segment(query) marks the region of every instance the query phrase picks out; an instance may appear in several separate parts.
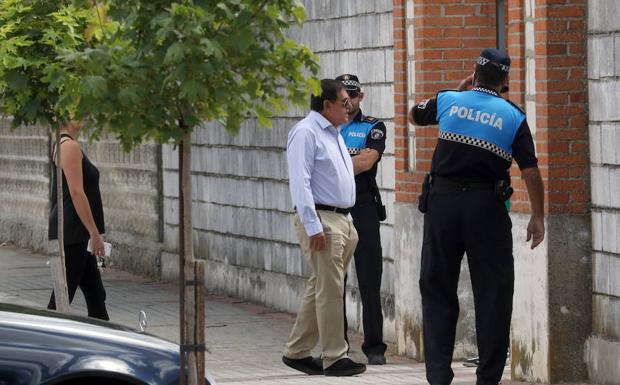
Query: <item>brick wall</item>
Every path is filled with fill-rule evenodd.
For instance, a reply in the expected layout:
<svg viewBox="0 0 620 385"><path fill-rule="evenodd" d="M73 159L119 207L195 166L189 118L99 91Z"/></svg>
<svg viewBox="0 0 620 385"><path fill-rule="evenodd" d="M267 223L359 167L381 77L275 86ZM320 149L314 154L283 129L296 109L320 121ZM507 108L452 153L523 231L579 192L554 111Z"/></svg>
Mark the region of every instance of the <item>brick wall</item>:
<svg viewBox="0 0 620 385"><path fill-rule="evenodd" d="M434 96L437 91L456 87L460 81L473 71L475 59L484 47L495 47L495 0L414 0L412 10L407 18L409 42L397 42L395 33L395 49L409 46L408 52L409 70L409 101L420 100ZM396 201L401 202L416 202L424 174L430 170L430 164L437 138L437 127L432 126L409 128L406 121L406 111L401 117L398 110L395 122L396 138L395 146L396 168ZM413 151L414 166L410 164L409 151ZM395 94L395 103L400 102L400 95ZM395 65L395 75L399 69Z"/></svg>
<svg viewBox="0 0 620 385"><path fill-rule="evenodd" d="M587 91L586 64L586 1L564 0L536 1L535 39L536 43L537 139L539 139L537 148L541 164L541 168L546 178L548 212L553 214L562 213L587 213L589 204L589 180L586 101Z"/></svg>
<svg viewBox="0 0 620 385"><path fill-rule="evenodd" d="M526 100L529 100L526 94L526 49L525 33L526 25L530 25L525 20L524 0L507 0L507 6L508 10L507 15L506 44L506 48L512 60L510 74L510 90L507 96L510 100L518 105L527 113L535 114L535 111L527 111ZM512 177L511 182L515 191L511 199L511 210L514 212L529 212L529 202L526 189L525 184L520 177L520 172L515 162L513 162L510 173ZM536 129L530 123L530 130Z"/></svg>
<svg viewBox="0 0 620 385"><path fill-rule="evenodd" d="M536 104L537 113L529 119L535 135L540 164L548 189L547 201L549 212L583 213L587 211L589 197L588 188L586 117L586 86L584 74L585 44L583 33L585 26L585 2L566 1L535 1L536 11L543 14L530 24L534 32L531 56L535 63L535 88L530 95L538 95L532 102ZM453 88L473 69L473 61L483 47L495 47L495 1L455 0L432 1L415 0L412 19L407 20L413 30L410 41L395 44L410 44L409 59L412 64L409 74L411 83L409 98L416 100L431 97L440 89ZM437 127L418 127L408 130L403 120L396 116L396 158L397 202L415 202L423 174L430 169L430 162L436 141ZM520 0L507 0L507 48L512 60L511 76L509 99L526 109L526 28L524 8L535 3ZM526 190L517 167L513 165L511 172L516 192L512 199L512 211L529 212L529 203ZM415 166L410 165L409 154L411 150L415 151ZM401 101L400 96L395 94L395 103ZM408 145L409 140L414 140L413 146Z"/></svg>

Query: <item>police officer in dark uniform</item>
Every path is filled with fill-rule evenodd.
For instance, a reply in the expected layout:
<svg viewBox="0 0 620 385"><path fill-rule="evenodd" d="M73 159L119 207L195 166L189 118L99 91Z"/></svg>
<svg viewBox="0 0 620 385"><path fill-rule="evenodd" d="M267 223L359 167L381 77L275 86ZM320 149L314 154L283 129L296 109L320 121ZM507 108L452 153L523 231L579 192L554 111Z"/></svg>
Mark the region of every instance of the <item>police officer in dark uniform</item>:
<svg viewBox="0 0 620 385"><path fill-rule="evenodd" d="M359 107L364 97L357 75L343 74L335 79L342 81L348 93L350 102L352 106L349 111L349 123L340 126L340 132L351 155L355 173L356 191L356 204L351 210L353 221L359 236L359 240L354 256L356 270L362 304L362 312L364 335L362 349L368 358L369 365L385 365L385 355L386 346L383 341L383 319L380 294L382 273L382 251L380 239L380 220L385 220L385 207L383 206L375 178L377 173L377 165L385 149L386 129L384 123L373 117L364 115Z"/></svg>
<svg viewBox="0 0 620 385"><path fill-rule="evenodd" d="M477 371L477 385L497 385L501 378L507 355L514 286L511 222L506 204L511 193L509 170L512 160L516 160L528 190L532 213L527 229L527 241L532 240L531 249L535 247L544 239L543 183L537 164L532 136L523 111L499 94L507 90L510 59L504 51L493 49L484 49L477 60L474 74L461 82L458 91L441 91L433 98L423 101L411 109L409 117L412 123L420 125L439 124L439 137L432 160L430 177L426 179L420 199L420 210L425 212L420 284L423 305L424 341L427 380L432 384L443 385L451 383L454 375L451 366L459 308L457 290L461 261L465 252L470 271L475 307L477 342L480 361Z"/></svg>

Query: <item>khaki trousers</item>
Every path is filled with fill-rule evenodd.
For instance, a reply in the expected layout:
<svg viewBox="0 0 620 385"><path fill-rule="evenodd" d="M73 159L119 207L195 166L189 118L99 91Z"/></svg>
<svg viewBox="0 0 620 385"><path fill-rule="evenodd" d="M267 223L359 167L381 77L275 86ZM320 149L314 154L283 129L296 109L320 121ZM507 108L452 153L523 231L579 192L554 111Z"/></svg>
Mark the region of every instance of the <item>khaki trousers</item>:
<svg viewBox="0 0 620 385"><path fill-rule="evenodd" d="M284 352L285 357L296 359L311 356L313 348L319 343L322 350L323 367L326 368L338 360L347 357L348 345L344 338L344 320L343 307L344 275L358 242L357 232L349 216L332 212L320 210L318 213L321 220L326 238L326 248L322 251L312 251L309 247L310 239L296 214L295 219L295 229L304 255L311 267L311 272L295 323Z"/></svg>

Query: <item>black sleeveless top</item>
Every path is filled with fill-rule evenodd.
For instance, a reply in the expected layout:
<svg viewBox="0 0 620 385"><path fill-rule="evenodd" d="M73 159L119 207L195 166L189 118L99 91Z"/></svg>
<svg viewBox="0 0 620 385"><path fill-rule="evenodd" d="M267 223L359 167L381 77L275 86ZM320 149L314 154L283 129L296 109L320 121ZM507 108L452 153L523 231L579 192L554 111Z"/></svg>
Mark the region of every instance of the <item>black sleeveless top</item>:
<svg viewBox="0 0 620 385"><path fill-rule="evenodd" d="M82 152L82 164L83 188L89 203L93 218L100 234L105 233L105 227L102 202L99 186L99 171L89 160L86 155ZM88 231L81 221L77 213L71 198L67 182L63 171L62 179L64 224L64 244L66 245L89 241L90 237ZM52 167L52 192L51 196L48 235L49 240L53 240L58 239L58 213L57 200L56 177L57 179L56 167ZM71 137L66 134L62 134L61 137Z"/></svg>

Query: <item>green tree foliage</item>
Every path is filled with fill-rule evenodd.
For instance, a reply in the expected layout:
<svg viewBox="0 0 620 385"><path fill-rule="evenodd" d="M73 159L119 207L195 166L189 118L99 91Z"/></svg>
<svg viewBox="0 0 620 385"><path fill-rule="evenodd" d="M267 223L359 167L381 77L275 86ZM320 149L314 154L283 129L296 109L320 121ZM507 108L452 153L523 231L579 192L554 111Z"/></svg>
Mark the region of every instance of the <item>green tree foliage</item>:
<svg viewBox="0 0 620 385"><path fill-rule="evenodd" d="M70 4L58 1L33 0L29 1L17 0L1 0L0 5L0 106L3 114L13 116L13 127L25 124L41 124L55 126L61 121L71 117L71 107L64 101L66 90L53 83L49 77L54 65L58 65L58 56L68 51L78 51L87 49L96 40L94 30L101 27L94 24L97 16L96 9L85 2L77 2Z"/></svg>
<svg viewBox="0 0 620 385"><path fill-rule="evenodd" d="M111 0L97 10L102 14L100 31L104 31L103 41L92 48L64 50L49 77L55 87L63 90L63 103L73 108L78 117L90 117L95 122L94 135L106 130L115 134L127 150L147 138L161 142L180 141L184 132L190 131L205 121L220 121L230 132L237 133L244 118L255 115L262 126L271 127L270 117L291 103L300 104L307 102L308 90L318 91L318 83L314 77L318 70L317 57L307 48L285 37L286 30L300 24L306 15L298 0L194 0L174 1L152 0Z"/></svg>

